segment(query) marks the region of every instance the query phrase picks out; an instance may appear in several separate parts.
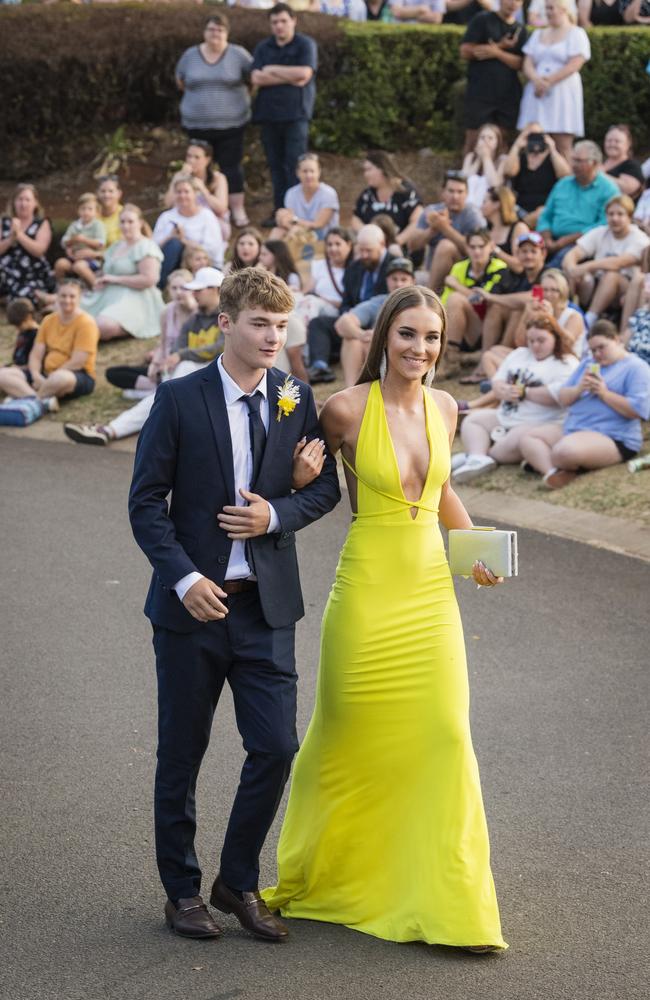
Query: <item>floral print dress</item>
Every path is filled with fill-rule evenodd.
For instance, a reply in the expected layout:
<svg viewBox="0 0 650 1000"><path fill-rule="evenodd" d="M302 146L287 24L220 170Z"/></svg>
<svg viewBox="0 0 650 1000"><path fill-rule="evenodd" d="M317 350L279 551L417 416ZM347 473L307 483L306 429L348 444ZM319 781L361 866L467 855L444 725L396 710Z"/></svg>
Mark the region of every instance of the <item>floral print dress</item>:
<svg viewBox="0 0 650 1000"><path fill-rule="evenodd" d="M52 292L55 288L54 274L46 256L36 257L27 252L18 242L14 242L0 258L0 296L6 297L10 300L20 297L26 297L38 305L36 291ZM11 217L3 216L0 225L0 239L5 240L10 235L12 221ZM34 239L45 219L35 218L25 230L26 235Z"/></svg>

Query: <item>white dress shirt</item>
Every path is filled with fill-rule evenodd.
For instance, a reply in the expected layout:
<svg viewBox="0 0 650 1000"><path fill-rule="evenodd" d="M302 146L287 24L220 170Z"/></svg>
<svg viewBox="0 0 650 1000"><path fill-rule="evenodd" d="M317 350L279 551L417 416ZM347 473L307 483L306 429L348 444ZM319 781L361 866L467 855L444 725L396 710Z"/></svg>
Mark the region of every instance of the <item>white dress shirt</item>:
<svg viewBox="0 0 650 1000"><path fill-rule="evenodd" d="M252 453L250 439L249 409L241 397L247 393L226 372L221 355L218 360L218 371L222 382L232 443L235 495L237 506L246 506L247 502L239 493L239 489L251 490L250 484L252 472ZM252 570L246 558L244 541L233 541L225 576L226 580L253 578ZM267 390L267 376L265 372L259 383L249 395L259 392L264 396L260 406L260 415L268 434L269 420L269 404ZM173 586L181 602L187 592L204 575L197 572L190 572ZM277 532L280 528L279 518L273 507L269 504L270 518L267 533Z"/></svg>

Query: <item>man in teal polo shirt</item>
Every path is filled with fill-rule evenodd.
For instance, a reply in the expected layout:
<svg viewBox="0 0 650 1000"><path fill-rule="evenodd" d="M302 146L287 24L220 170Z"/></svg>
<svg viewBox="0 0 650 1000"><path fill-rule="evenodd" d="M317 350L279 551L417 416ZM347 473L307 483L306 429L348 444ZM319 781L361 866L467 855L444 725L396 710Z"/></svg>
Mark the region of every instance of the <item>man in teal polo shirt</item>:
<svg viewBox="0 0 650 1000"><path fill-rule="evenodd" d="M601 171L602 153L597 144L589 140L583 140L575 144L572 151L571 160L573 175L562 178L554 185L538 221L537 228L542 235L548 252L547 267L561 267L562 260L573 244L587 231L597 226L606 224L605 206L610 198L619 193L618 185Z"/></svg>

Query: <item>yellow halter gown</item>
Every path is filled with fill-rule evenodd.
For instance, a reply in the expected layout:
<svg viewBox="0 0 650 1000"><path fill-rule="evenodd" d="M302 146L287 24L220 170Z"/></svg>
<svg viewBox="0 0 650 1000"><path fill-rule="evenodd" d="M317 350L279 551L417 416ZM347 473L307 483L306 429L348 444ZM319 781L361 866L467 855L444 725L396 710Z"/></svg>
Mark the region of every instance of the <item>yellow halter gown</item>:
<svg viewBox="0 0 650 1000"><path fill-rule="evenodd" d="M489 845L477 764L470 736L468 683L462 626L437 519L440 491L450 472L449 443L444 423L430 392L423 390L430 461L422 498L415 504L405 499L378 381L371 385L356 449L358 508L343 549L323 621L316 707L295 765L288 805L278 847L278 886L263 893L268 905L288 916L338 923L392 941L421 941L455 946L504 945L489 859Z"/></svg>

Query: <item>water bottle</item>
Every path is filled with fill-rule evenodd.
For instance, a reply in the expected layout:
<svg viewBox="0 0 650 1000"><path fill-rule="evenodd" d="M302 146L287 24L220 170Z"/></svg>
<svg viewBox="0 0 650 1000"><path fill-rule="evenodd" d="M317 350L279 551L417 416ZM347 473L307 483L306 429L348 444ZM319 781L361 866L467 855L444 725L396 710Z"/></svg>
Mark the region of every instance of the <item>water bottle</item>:
<svg viewBox="0 0 650 1000"><path fill-rule="evenodd" d="M629 472L634 473L638 472L645 468L650 468L650 454L645 454L647 455L640 456L628 461L626 464Z"/></svg>

